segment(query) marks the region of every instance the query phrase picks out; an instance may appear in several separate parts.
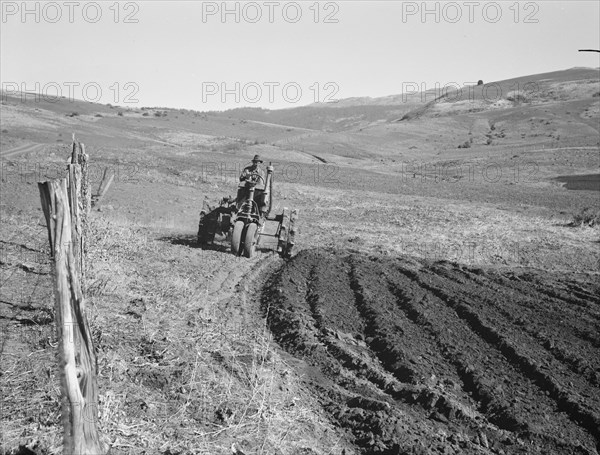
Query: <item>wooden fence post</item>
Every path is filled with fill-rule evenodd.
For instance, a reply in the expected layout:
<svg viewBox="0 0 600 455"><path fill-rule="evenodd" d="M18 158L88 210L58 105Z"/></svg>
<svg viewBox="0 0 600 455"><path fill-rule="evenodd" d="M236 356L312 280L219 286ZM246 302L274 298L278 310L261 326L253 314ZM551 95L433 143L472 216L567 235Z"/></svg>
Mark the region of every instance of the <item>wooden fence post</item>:
<svg viewBox="0 0 600 455"><path fill-rule="evenodd" d="M101 201L107 192L113 181L115 175L114 172L110 171L109 168L105 168L102 179L99 185L98 191L95 197L94 206L100 206Z"/></svg>
<svg viewBox="0 0 600 455"><path fill-rule="evenodd" d="M59 342L59 364L62 395L62 419L64 435L64 454L75 455L103 455L106 451L100 439L98 429L98 406L97 363L90 330L85 312L85 302L80 281L82 264L80 258L83 253L80 241L81 232L72 226L71 220L72 216L76 225L80 224L81 207L78 200L81 171L69 166L70 193L67 189L67 178L38 183L43 210L46 218L53 260L56 325Z"/></svg>
<svg viewBox="0 0 600 455"><path fill-rule="evenodd" d="M91 209L91 189L89 183L88 164L88 158L85 152L84 144L74 142L71 163L68 167L68 183L71 212L73 245L75 250L74 253L79 262L80 283L83 291L85 291L86 279L85 261L87 250L88 219Z"/></svg>

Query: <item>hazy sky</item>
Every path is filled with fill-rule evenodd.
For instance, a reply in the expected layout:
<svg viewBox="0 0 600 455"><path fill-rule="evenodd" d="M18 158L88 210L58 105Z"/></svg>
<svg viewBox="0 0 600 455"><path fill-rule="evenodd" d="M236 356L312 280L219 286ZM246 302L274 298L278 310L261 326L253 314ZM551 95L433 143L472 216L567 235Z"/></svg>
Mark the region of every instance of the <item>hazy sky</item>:
<svg viewBox="0 0 600 455"><path fill-rule="evenodd" d="M7 91L22 86L28 91L40 90L50 98L60 90L64 96L122 105L180 107L205 110L250 106L270 108L292 107L317 101L358 96L381 96L402 93L403 83L417 83L427 88L454 82L461 85L482 79L486 82L579 66L600 67L600 53L577 53L578 48L600 48L600 1L409 2L389 1L286 2L282 1L251 2L149 1L123 2L27 2L25 12L22 2L2 1L0 81Z"/></svg>

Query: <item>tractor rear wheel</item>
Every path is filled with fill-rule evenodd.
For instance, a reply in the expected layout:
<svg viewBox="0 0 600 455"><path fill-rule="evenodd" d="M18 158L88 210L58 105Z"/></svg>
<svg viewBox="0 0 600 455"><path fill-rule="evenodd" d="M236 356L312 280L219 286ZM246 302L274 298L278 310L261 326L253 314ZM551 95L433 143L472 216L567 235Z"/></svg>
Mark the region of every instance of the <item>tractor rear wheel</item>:
<svg viewBox="0 0 600 455"><path fill-rule="evenodd" d="M240 255L240 249L242 242L242 236L244 231L245 223L242 221L236 221L234 225L231 241L231 248L232 252L236 255Z"/></svg>
<svg viewBox="0 0 600 455"><path fill-rule="evenodd" d="M247 226L245 235L244 246L244 253L245 257L250 258L252 257L255 251L256 239L256 234L258 226L254 223L252 223Z"/></svg>

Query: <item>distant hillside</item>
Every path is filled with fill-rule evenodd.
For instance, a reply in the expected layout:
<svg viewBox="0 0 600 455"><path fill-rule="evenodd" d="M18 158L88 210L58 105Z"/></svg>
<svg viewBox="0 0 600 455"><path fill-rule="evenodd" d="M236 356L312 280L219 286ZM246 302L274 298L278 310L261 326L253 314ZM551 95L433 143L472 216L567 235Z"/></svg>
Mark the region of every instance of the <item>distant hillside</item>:
<svg viewBox="0 0 600 455"><path fill-rule="evenodd" d="M599 69L574 68L567 70L526 76L464 88L461 92L436 93L432 91L375 98L350 98L335 104L320 104L280 110L242 108L221 112L204 112L182 109L154 108L127 108L63 99L52 102L31 96L3 95L0 148L10 150L23 144L67 144L73 132L82 141L98 148L140 150L169 147L177 154L218 152L245 159L257 152L272 160L283 159L365 167L391 172L403 162L414 160L444 160L475 153L488 156L519 155L513 151L525 147L536 148L595 147L599 146L600 98L600 73ZM561 173L567 175L570 169L562 169Z"/></svg>
<svg viewBox="0 0 600 455"><path fill-rule="evenodd" d="M436 98L410 111L398 120L407 120L424 115L436 117L443 115L453 115L469 112L504 109L525 105L533 106L543 104L590 99L600 96L600 69L573 68L572 69L521 77L474 86L465 87L460 90L448 90L442 93Z"/></svg>
<svg viewBox="0 0 600 455"><path fill-rule="evenodd" d="M226 111L219 115L230 117L286 125L295 127L328 131L341 131L351 129L358 129L378 121L396 118L403 115L417 105L412 103L403 105L381 106L377 105L341 106L334 109L324 104L277 110L269 110L249 108L241 108Z"/></svg>
<svg viewBox="0 0 600 455"><path fill-rule="evenodd" d="M506 80L464 87L459 92L453 89L443 90L434 88L423 92L400 94L374 98L366 97L347 98L334 103L316 103L308 106L277 110L246 108L233 109L217 114L221 116L273 123L332 132L358 130L377 123L411 119L429 113L434 116L447 112L452 115L461 112L512 107L515 104L548 102L590 98L598 91L599 69L583 68L574 68L566 70L519 77Z"/></svg>

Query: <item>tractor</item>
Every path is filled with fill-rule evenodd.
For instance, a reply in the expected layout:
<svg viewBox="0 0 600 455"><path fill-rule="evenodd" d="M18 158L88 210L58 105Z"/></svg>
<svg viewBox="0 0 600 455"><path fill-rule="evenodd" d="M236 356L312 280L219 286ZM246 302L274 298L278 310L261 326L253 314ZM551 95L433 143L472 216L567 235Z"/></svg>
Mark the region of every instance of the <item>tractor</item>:
<svg viewBox="0 0 600 455"><path fill-rule="evenodd" d="M236 255L251 258L255 253L257 246L263 249L274 249L284 258L291 257L295 241L297 215L299 211L284 208L281 214L272 216L273 176L274 168L271 162L267 168L266 180L260 173L253 173L244 181L239 184L238 198L224 197L215 208L205 201L200 216L197 239L200 246L214 242L216 234L223 235L230 240L232 253ZM260 190L255 187L264 185L264 190Z"/></svg>

